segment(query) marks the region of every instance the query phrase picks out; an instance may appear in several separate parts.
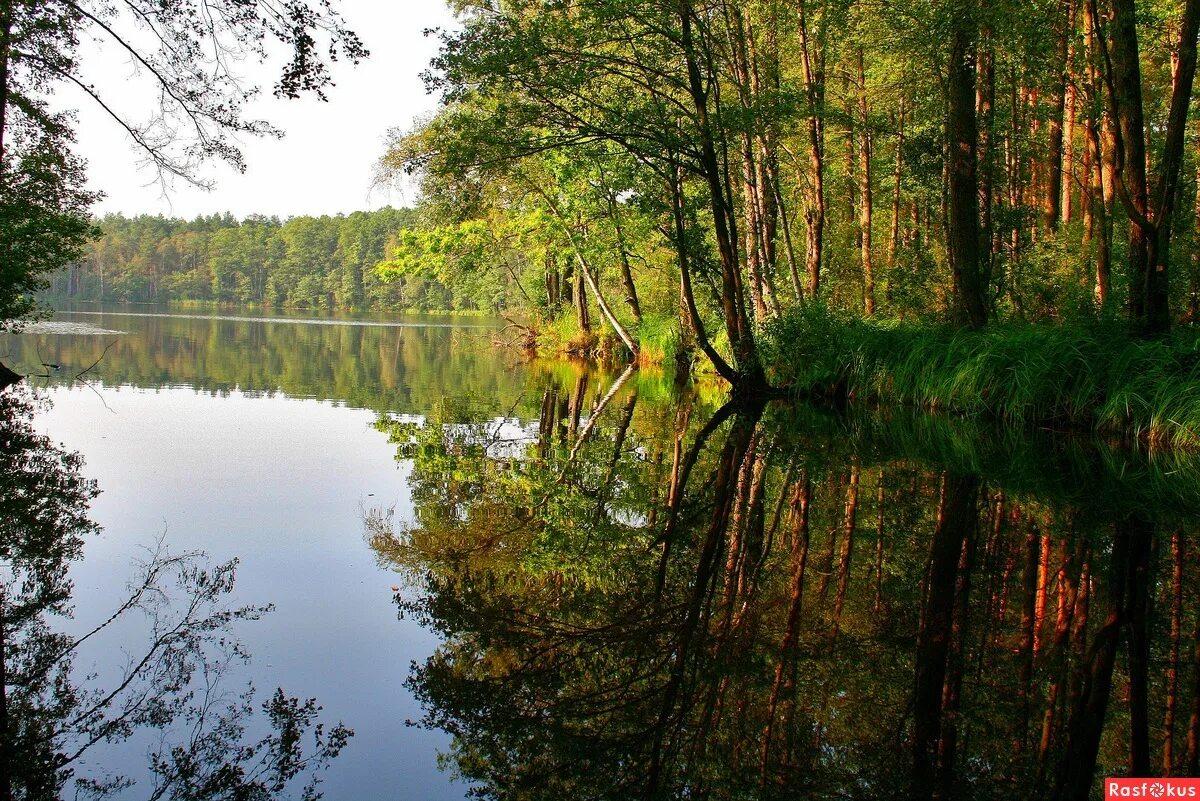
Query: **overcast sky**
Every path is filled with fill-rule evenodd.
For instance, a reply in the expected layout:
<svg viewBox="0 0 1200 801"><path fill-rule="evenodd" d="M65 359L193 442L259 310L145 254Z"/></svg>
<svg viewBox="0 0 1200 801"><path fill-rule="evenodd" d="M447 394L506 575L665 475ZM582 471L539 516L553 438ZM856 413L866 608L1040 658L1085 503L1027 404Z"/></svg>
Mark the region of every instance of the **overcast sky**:
<svg viewBox="0 0 1200 801"><path fill-rule="evenodd" d="M243 140L247 169L243 175L223 164L211 166L205 175L216 180L215 188L208 192L178 183L165 197L151 170L138 168L138 156L124 132L88 100L62 89L57 102L79 110L78 152L87 159L90 186L105 193L95 212L156 213L185 218L228 211L239 217L257 213L282 216L334 214L412 203L411 192L371 189L374 164L382 153L388 128L410 126L414 119L433 113L436 98L427 94L419 75L437 50L437 38L422 35L425 28L453 26L453 18L443 0L340 0L337 4L350 28L360 34L372 56L357 67L338 62L327 104L310 98L292 101L275 100L269 93L277 73L247 65L248 73L264 82L263 96L250 109L250 115L265 118L286 132L285 139ZM143 92L128 63L91 51L83 63L89 77L96 86L125 86L126 102L144 102L147 113L152 107L153 94Z"/></svg>

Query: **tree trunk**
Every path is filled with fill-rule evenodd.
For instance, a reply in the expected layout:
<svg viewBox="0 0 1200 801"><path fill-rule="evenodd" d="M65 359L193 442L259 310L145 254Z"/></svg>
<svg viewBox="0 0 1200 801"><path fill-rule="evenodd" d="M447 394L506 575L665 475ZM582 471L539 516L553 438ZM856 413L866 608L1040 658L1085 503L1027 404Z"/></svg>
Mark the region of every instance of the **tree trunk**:
<svg viewBox="0 0 1200 801"><path fill-rule="evenodd" d="M956 20L951 47L948 86L948 112L946 130L949 152L948 247L956 297L956 323L974 329L982 328L988 321L980 265L979 216L977 169L977 130L975 112L975 22L967 14Z"/></svg>
<svg viewBox="0 0 1200 801"><path fill-rule="evenodd" d="M813 42L810 34L804 0L798 6L798 27L807 111L808 155L809 169L804 216L806 224L806 249L805 256L809 298L818 298L820 287L826 202L824 186L824 107L825 86L823 41Z"/></svg>
<svg viewBox="0 0 1200 801"><path fill-rule="evenodd" d="M1117 126L1118 141L1117 156L1120 167L1117 185L1118 196L1131 222L1128 248L1129 290L1129 318L1135 329L1147 334L1165 329L1165 319L1156 323L1156 312L1151 308L1154 277L1150 269L1152 244L1155 234L1149 220L1150 210L1146 166L1145 133L1139 48L1136 27L1135 0L1112 0L1112 21L1109 27L1111 40L1106 47L1111 66L1108 82L1109 100ZM1093 18L1100 16L1093 10ZM1086 0L1093 5L1097 0Z"/></svg>
<svg viewBox="0 0 1200 801"><path fill-rule="evenodd" d="M979 124L978 135L979 181L978 189L981 249L983 254L985 283L990 283L993 276L996 249L993 243L993 214L995 171L994 123L995 117L995 70L990 28L982 32L979 56L979 68L976 93L976 113Z"/></svg>
<svg viewBox="0 0 1200 801"><path fill-rule="evenodd" d="M698 310L691 281L690 256L688 249L689 238L686 226L683 208L684 200L682 170L676 169L671 177L670 186L675 245L680 273L680 297L691 331L701 349L709 359L720 376L732 384L737 380L737 373L712 345Z"/></svg>
<svg viewBox="0 0 1200 801"><path fill-rule="evenodd" d="M903 173L903 156L905 121L905 101L902 96L897 117L897 137L895 149L895 162L893 178L890 233L888 246L887 265L890 271L895 267L896 255L900 242L900 220L901 188Z"/></svg>
<svg viewBox="0 0 1200 801"><path fill-rule="evenodd" d="M1180 42L1172 82L1172 95L1158 178L1153 198L1153 219L1156 237L1152 245L1147 285L1148 329L1157 332L1166 330L1170 327L1169 304L1169 255L1174 213L1182 169L1187 121L1197 60L1197 36L1200 31L1200 0L1187 0L1181 24Z"/></svg>
<svg viewBox="0 0 1200 801"><path fill-rule="evenodd" d="M625 300L636 323L640 324L643 318L630 263L624 233L616 197L610 191L607 195L610 216L613 221L619 251L622 283L625 291Z"/></svg>
<svg viewBox="0 0 1200 801"><path fill-rule="evenodd" d="M860 207L859 223L860 247L864 286L864 312L868 317L875 313L875 288L874 267L872 257L872 219L873 213L871 160L872 156L872 139L869 126L869 111L867 99L863 52L860 46L858 53L858 85L860 121L862 125L860 139L860 167L859 171L860 189L859 193Z"/></svg>
<svg viewBox="0 0 1200 801"><path fill-rule="evenodd" d="M1061 0L1056 21L1054 64L1057 71L1052 88L1048 126L1048 146L1046 170L1046 184L1042 210L1044 227L1049 231L1056 231L1060 220L1063 183L1063 126L1066 100L1068 45L1070 34L1071 0Z"/></svg>
<svg viewBox="0 0 1200 801"><path fill-rule="evenodd" d="M690 0L680 0L678 7L680 26L679 38L687 73L688 90L696 116L696 132L699 138L701 172L706 182L709 204L713 219L713 235L716 242L721 268L721 291L720 296L727 336L735 357L737 373L734 388L735 392L756 391L766 387L766 380L756 347L754 335L746 310L738 250L738 237L732 199L727 189L717 152L713 122L709 112L709 90L705 87L692 28L694 11Z"/></svg>
<svg viewBox="0 0 1200 801"><path fill-rule="evenodd" d="M1075 37L1077 6L1076 0L1068 0L1069 9L1066 34L1068 41L1065 76L1065 105L1064 138L1062 162L1062 176L1061 221L1068 225L1073 221L1075 209L1074 199L1076 154L1075 145L1078 105L1078 93L1077 76L1073 74L1076 60Z"/></svg>

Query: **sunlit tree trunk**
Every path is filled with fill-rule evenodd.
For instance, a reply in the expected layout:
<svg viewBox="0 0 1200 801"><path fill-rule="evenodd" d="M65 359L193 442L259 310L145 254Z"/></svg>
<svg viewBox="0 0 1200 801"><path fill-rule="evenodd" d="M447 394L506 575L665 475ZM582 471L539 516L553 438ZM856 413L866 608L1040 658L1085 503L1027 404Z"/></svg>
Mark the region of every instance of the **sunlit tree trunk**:
<svg viewBox="0 0 1200 801"><path fill-rule="evenodd" d="M1066 60L1064 139L1062 162L1062 178L1061 220L1065 224L1070 224L1074 220L1075 208L1074 199L1076 179L1076 150L1075 146L1078 108L1078 76L1075 71L1076 55L1075 35L1078 0L1067 0L1069 6L1066 33L1068 44Z"/></svg>
<svg viewBox="0 0 1200 801"><path fill-rule="evenodd" d="M825 140L824 117L825 85L825 44L821 35L814 36L809 25L809 16L806 10L807 0L799 0L797 20L807 116L806 125L808 137L808 163L807 186L804 216L806 225L806 247L805 256L809 298L817 298L820 290L826 203L824 183L824 160ZM823 29L823 19L820 24Z"/></svg>
<svg viewBox="0 0 1200 801"><path fill-rule="evenodd" d="M858 75L858 108L861 125L860 145L859 192L860 207L859 222L860 248L864 285L864 313L868 316L874 315L876 302L875 295L875 279L872 252L873 201L872 180L872 138L870 130L863 51L860 46L857 57Z"/></svg>
<svg viewBox="0 0 1200 801"><path fill-rule="evenodd" d="M890 233L888 246L887 263L889 270L894 269L896 262L896 254L900 244L901 191L904 161L903 155L905 126L905 98L902 96L897 115L897 136L895 150L895 164L893 174Z"/></svg>

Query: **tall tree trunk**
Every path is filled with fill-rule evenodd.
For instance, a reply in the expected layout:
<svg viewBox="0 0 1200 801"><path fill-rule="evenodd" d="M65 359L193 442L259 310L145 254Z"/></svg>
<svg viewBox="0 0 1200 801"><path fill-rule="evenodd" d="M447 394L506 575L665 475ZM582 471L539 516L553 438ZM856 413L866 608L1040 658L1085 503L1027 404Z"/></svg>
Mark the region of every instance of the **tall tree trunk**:
<svg viewBox="0 0 1200 801"><path fill-rule="evenodd" d="M826 203L824 184L824 158L825 140L824 117L825 85L824 62L824 43L821 36L814 38L809 28L806 0L798 2L798 28L807 112L808 158L809 167L804 216L806 224L806 249L805 256L809 298L817 298L820 288Z"/></svg>
<svg viewBox="0 0 1200 801"><path fill-rule="evenodd" d="M864 286L864 312L868 317L875 313L875 281L872 254L872 228L873 206L871 161L872 157L872 139L869 124L869 110L867 98L863 50L860 46L857 57L858 75L858 101L860 122L862 126L860 138L860 167L859 171L860 189L859 193L860 207L859 223L860 247Z"/></svg>
<svg viewBox="0 0 1200 801"><path fill-rule="evenodd" d="M995 248L993 241L993 213L995 174L996 170L994 136L995 106L995 71L991 29L985 29L981 35L976 94L976 113L979 125L978 134L978 151L979 167L978 184L981 249L984 262L984 283L988 285L994 276Z"/></svg>
<svg viewBox="0 0 1200 801"><path fill-rule="evenodd" d="M1068 45L1066 58L1065 85L1066 96L1065 102L1064 139L1063 144L1061 218L1062 222L1069 225L1073 220L1075 211L1074 194L1076 179L1076 150L1075 145L1078 109L1078 84L1075 66L1077 56L1075 35L1078 0L1068 0L1069 10L1067 24Z"/></svg>
<svg viewBox="0 0 1200 801"><path fill-rule="evenodd" d="M1056 230L1060 221L1063 180L1063 127L1066 97L1071 11L1071 0L1061 0L1056 16L1054 65L1057 72L1052 87L1048 125L1048 146L1046 170L1046 184L1042 207L1044 227L1049 231Z"/></svg>
<svg viewBox="0 0 1200 801"><path fill-rule="evenodd" d="M1135 0L1112 0L1112 18L1106 52L1110 67L1107 71L1108 96L1117 125L1118 143L1117 156L1120 169L1117 184L1118 196L1131 222L1128 247L1129 290L1129 318L1135 328L1146 333L1155 333L1158 327L1153 320L1156 312L1151 308L1154 278L1150 268L1152 243L1156 235L1150 220L1149 194L1146 170L1145 133L1139 48L1136 26ZM1099 19L1098 14L1093 8L1093 19ZM1097 0L1086 0L1093 5Z"/></svg>
<svg viewBox="0 0 1200 801"><path fill-rule="evenodd" d="M732 200L717 151L716 134L709 107L711 86L706 86L701 70L693 29L694 11L691 0L679 0L678 11L680 25L679 42L684 55L688 89L694 110L700 155L701 172L707 186L709 204L713 220L713 235L716 242L721 268L721 291L720 296L727 336L735 357L737 373L733 388L736 393L757 391L766 387L766 381L746 307L741 275L737 227Z"/></svg>
<svg viewBox="0 0 1200 801"><path fill-rule="evenodd" d="M1111 293L1111 256L1112 230L1110 210L1111 194L1111 181L1106 182L1106 175L1111 177L1113 173L1111 162L1112 150L1103 143L1110 126L1106 122L1108 116L1104 111L1104 90L1100 73L1101 54L1098 21L1094 14L1095 5L1087 0L1082 1L1082 21L1086 54L1086 80L1088 111L1085 132L1087 150L1085 160L1091 164L1085 179L1086 192L1085 209L1086 234L1094 262L1093 294L1096 307L1103 308L1108 304Z"/></svg>
<svg viewBox="0 0 1200 801"><path fill-rule="evenodd" d="M689 241L683 206L684 202L684 186L682 170L677 168L670 177L670 192L672 203L672 218L674 225L674 241L680 274L680 298L689 325L698 345L713 365L719 375L733 385L738 379L737 373L712 345L697 307L691 280Z"/></svg>
<svg viewBox="0 0 1200 801"><path fill-rule="evenodd" d="M977 167L977 129L975 113L975 22L969 11L957 18L952 37L948 85L948 110L946 132L949 151L948 248L956 298L956 322L969 328L980 329L988 322L984 287L981 280Z"/></svg>
<svg viewBox="0 0 1200 801"><path fill-rule="evenodd" d="M902 96L897 116L897 134L895 150L895 162L893 178L890 233L888 246L887 265L889 270L894 269L896 261L896 255L900 242L900 222L901 190L904 161L903 156L905 125L905 98Z"/></svg>
<svg viewBox="0 0 1200 801"><path fill-rule="evenodd" d="M1157 183L1153 197L1153 218L1156 236L1152 247L1147 292L1148 314L1147 322L1151 331L1165 331L1170 327L1169 304L1169 256L1175 205L1178 200L1188 113L1191 101L1197 58L1197 36L1200 31L1200 0L1186 0L1180 30L1180 37L1172 80L1172 94Z"/></svg>

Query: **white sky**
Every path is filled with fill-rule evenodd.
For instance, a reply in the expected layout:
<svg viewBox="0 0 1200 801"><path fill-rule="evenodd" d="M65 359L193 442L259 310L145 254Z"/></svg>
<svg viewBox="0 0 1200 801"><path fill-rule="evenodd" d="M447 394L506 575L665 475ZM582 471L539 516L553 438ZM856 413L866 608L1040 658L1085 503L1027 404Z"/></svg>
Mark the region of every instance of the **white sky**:
<svg viewBox="0 0 1200 801"><path fill-rule="evenodd" d="M425 28L454 26L453 18L444 0L338 0L336 4L349 27L361 36L372 56L355 67L344 61L333 66L336 85L328 90L327 104L310 97L291 101L274 99L270 92L278 72L247 63L247 75L260 78L264 92L247 110L247 116L264 118L285 132L285 139L244 139L241 146L248 168L243 175L222 163L207 168L205 176L215 179L215 189L207 192L178 182L165 196L152 171L138 166L138 155L126 134L87 98L65 87L58 94L58 104L78 109L78 153L88 160L89 185L106 194L93 210L97 213L156 213L185 218L228 211L240 218L256 213L283 217L342 213L413 203L412 192L371 188L374 166L383 151L388 128L408 128L415 119L433 113L437 98L426 94L420 75L437 49L437 39L422 35ZM123 108L152 110L154 94L133 78L130 63L85 50L85 77L99 87L126 85Z"/></svg>

